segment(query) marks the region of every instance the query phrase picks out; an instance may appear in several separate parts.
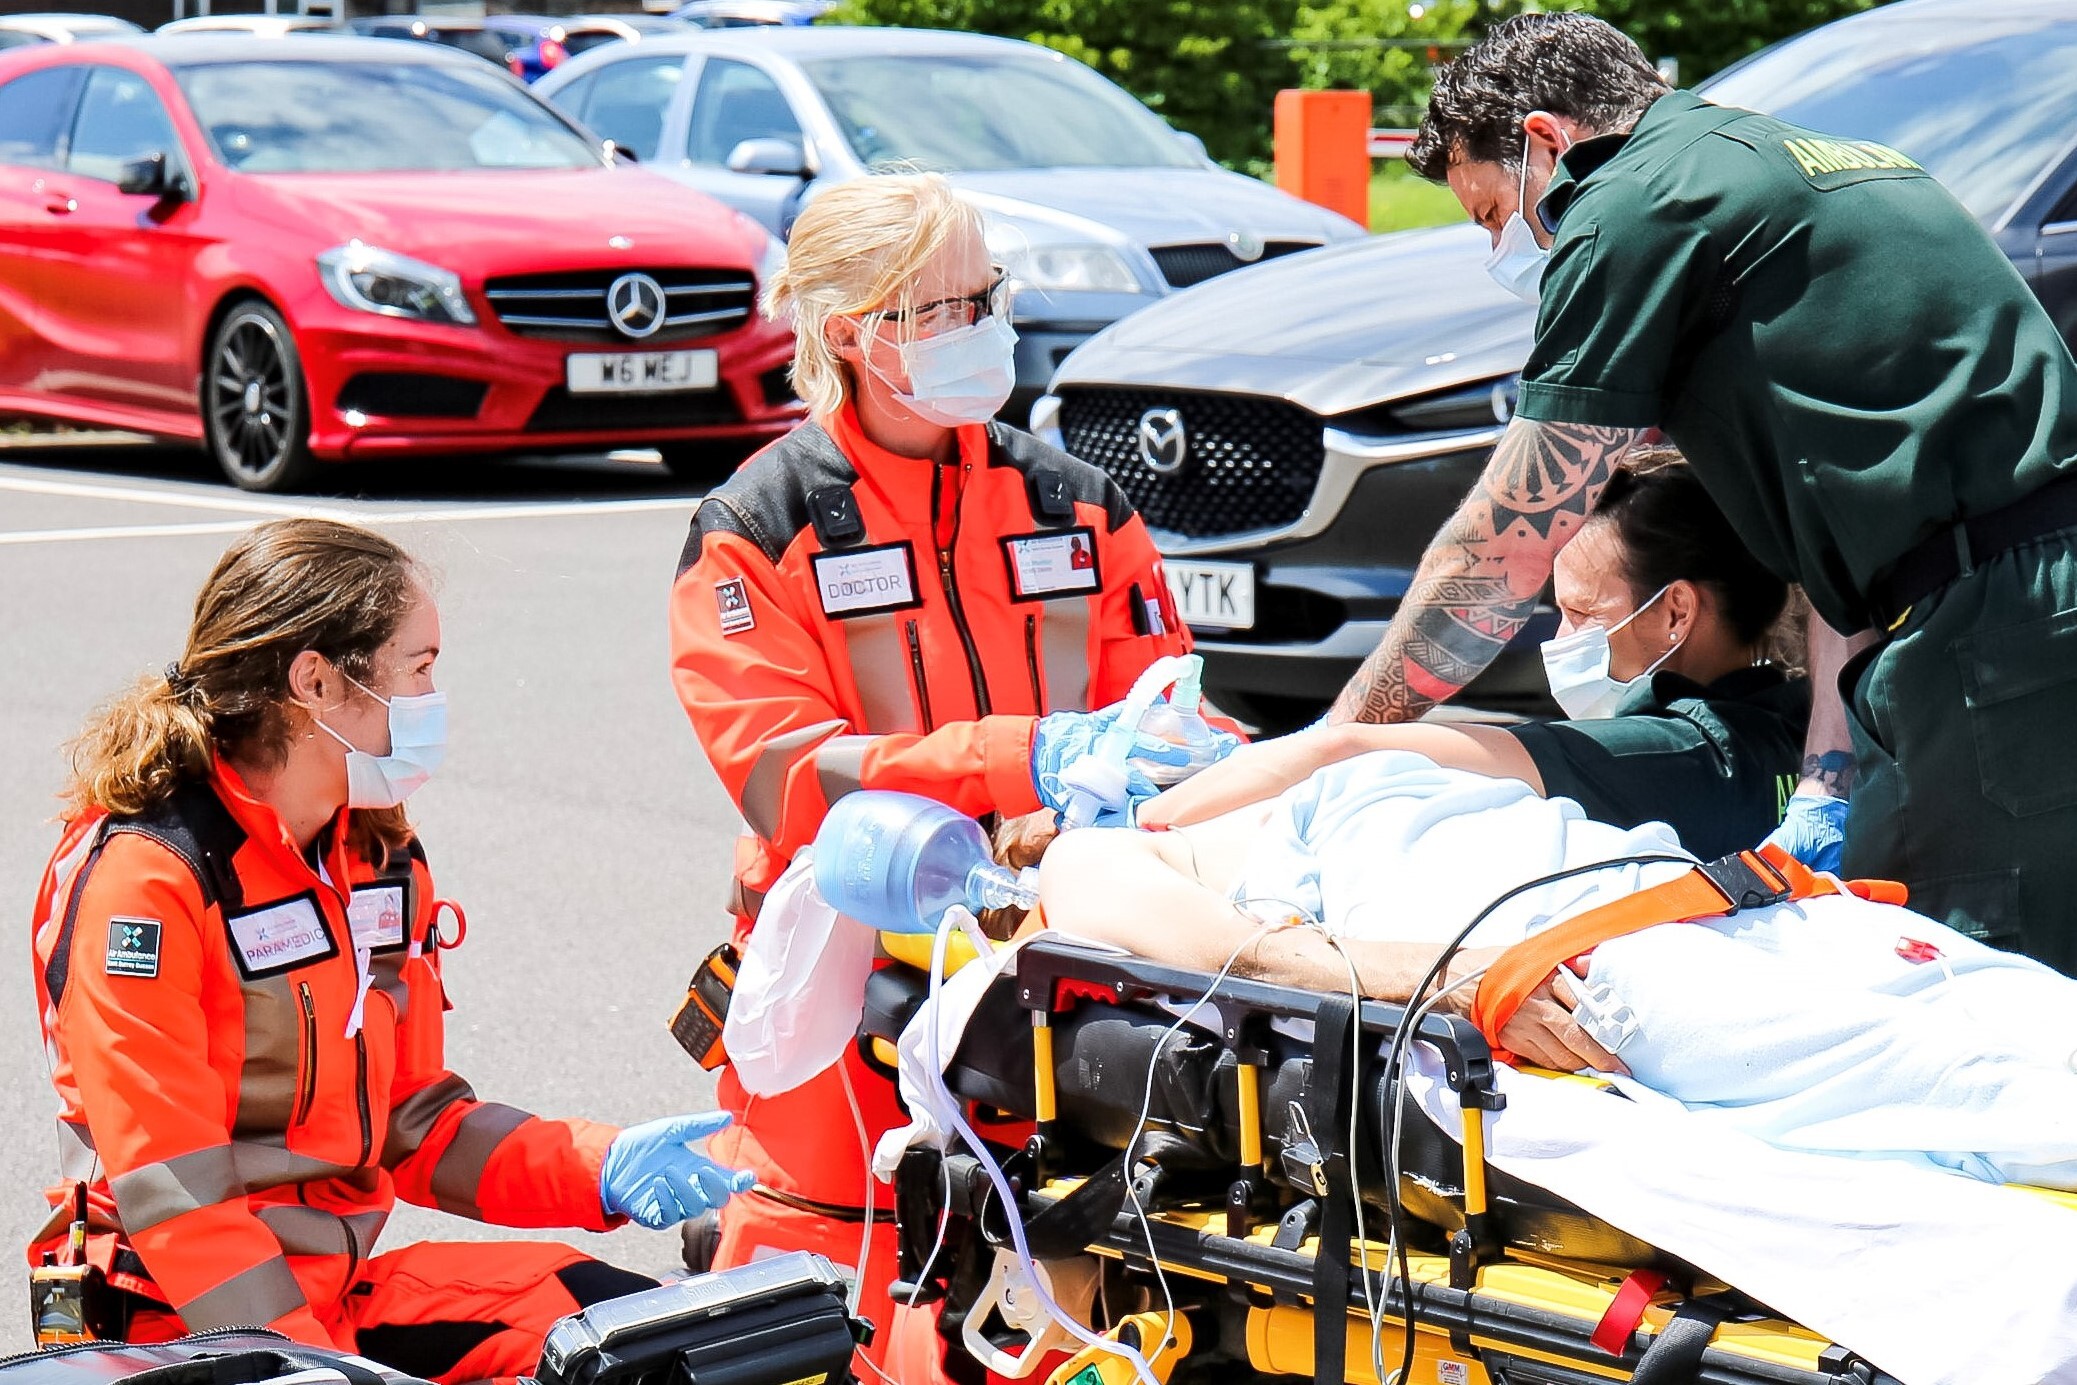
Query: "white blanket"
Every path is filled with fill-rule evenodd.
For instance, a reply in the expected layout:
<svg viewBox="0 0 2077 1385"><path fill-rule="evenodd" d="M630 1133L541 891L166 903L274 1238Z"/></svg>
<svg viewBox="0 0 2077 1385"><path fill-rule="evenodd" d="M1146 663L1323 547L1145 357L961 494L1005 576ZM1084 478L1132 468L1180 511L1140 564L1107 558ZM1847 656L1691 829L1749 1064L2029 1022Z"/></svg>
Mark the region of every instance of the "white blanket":
<svg viewBox="0 0 2077 1385"><path fill-rule="evenodd" d="M1582 1086L1501 1070L1507 1109L1488 1117L1488 1161L1733 1285L1789 1318L1851 1349L1907 1385L2012 1385L2077 1379L2077 1214L2028 1193L1890 1161L1872 1163L1779 1149L1751 1136L1696 1120L1675 1103L1641 1105ZM1461 1115L1432 1050L1417 1044L1407 1088L1454 1139L1461 1131Z"/></svg>
<svg viewBox="0 0 2077 1385"><path fill-rule="evenodd" d="M1979 945L1905 909L1837 897L1743 914L1719 924L1662 926L1597 949L1587 979L1593 1029L1632 1067L1634 1101L1506 1073L1510 1107L1493 1121L1489 1157L1504 1168L1685 1259L1872 1360L1909 1385L2077 1380L2077 1213L1992 1183L2011 1178L2077 1187L2077 981ZM1391 751L1336 765L1286 795L1251 851L1237 898L1296 902L1338 934L1379 940L1442 941L1506 889L1562 868L1679 848L1670 830L1657 824L1627 832L1587 821L1574 803L1536 799L1523 785L1440 769L1419 757ZM1529 891L1481 924L1469 946L1500 946L1684 867L1630 865ZM921 1037L937 1022L946 1059L981 988L976 975L938 1014L922 1013L903 1040L904 1094L920 1089ZM876 1163L899 1153L891 1136Z"/></svg>

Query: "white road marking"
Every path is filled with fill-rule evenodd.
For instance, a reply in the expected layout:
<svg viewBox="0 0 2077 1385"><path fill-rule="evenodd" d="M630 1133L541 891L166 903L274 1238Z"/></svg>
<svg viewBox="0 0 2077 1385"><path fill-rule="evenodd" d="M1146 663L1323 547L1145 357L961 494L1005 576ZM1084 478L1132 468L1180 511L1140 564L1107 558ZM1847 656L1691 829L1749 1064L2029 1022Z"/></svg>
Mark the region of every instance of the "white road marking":
<svg viewBox="0 0 2077 1385"><path fill-rule="evenodd" d="M689 512L698 500L684 497L658 497L654 498L596 501L520 503L510 505L394 512L287 509L266 512L272 517L310 516L372 526L409 525L680 510ZM0 546L140 538L240 533L251 527L251 521L216 521L183 524L106 526L0 532Z"/></svg>
<svg viewBox="0 0 2077 1385"><path fill-rule="evenodd" d="M308 514L334 518L349 518L348 512L323 510L289 501L268 500L235 494L199 491L187 492L156 488L61 481L34 477L0 476L0 490L78 498L93 498L198 509L277 516Z"/></svg>
<svg viewBox="0 0 2077 1385"><path fill-rule="evenodd" d="M175 525L110 526L54 530L0 531L0 546L184 535L228 534L242 532L253 527L254 520L245 520Z"/></svg>

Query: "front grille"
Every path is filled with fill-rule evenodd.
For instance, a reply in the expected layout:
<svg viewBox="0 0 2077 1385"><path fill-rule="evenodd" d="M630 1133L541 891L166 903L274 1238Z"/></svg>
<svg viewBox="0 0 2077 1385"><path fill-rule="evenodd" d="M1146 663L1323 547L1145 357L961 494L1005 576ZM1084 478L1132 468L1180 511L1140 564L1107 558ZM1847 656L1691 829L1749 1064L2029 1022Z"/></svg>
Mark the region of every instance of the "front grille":
<svg viewBox="0 0 2077 1385"><path fill-rule="evenodd" d="M1286 401L1254 396L1131 388L1075 387L1062 389L1061 427L1068 451L1110 473L1151 527L1192 539L1291 526L1303 515L1316 487L1325 456L1321 419ZM1140 452L1140 423L1148 414L1173 409L1181 420L1187 445L1180 469L1165 475L1149 467Z"/></svg>
<svg viewBox="0 0 2077 1385"><path fill-rule="evenodd" d="M519 335L594 342L626 342L632 339L614 328L607 312L607 290L627 270L610 269L494 278L486 282L485 294L502 324ZM677 268L645 270L666 292L665 326L641 341L644 346L702 338L733 330L748 321L754 309L755 282L740 270Z"/></svg>
<svg viewBox="0 0 2077 1385"><path fill-rule="evenodd" d="M488 389L484 382L430 374L399 372L365 372L354 375L340 390L335 407L341 412L356 411L368 415L395 418L475 418Z"/></svg>
<svg viewBox="0 0 2077 1385"><path fill-rule="evenodd" d="M1252 261L1243 259L1225 242L1218 242L1152 247L1150 252L1167 283L1174 289L1186 288L1250 264L1317 247L1317 242L1299 241L1270 241L1265 244L1262 254Z"/></svg>
<svg viewBox="0 0 2077 1385"><path fill-rule="evenodd" d="M1305 588L1283 586L1259 581L1256 588L1255 623L1245 630L1226 629L1208 630L1205 637L1223 644L1266 645L1314 643L1329 638L1350 619L1346 601Z"/></svg>
<svg viewBox="0 0 2077 1385"><path fill-rule="evenodd" d="M769 407L782 407L800 403L792 386L790 366L781 366L767 371L758 377L763 402Z"/></svg>
<svg viewBox="0 0 2077 1385"><path fill-rule="evenodd" d="M563 386L550 389L527 422L529 432L604 432L719 426L742 422L742 417L728 388L647 395L572 395Z"/></svg>

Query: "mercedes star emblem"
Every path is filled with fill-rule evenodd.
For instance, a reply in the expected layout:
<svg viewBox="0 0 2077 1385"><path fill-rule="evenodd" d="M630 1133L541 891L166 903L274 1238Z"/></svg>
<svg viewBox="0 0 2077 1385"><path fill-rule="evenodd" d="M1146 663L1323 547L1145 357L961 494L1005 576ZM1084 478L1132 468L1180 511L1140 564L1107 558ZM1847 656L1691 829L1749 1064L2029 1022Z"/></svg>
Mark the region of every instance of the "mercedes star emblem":
<svg viewBox="0 0 2077 1385"><path fill-rule="evenodd" d="M609 320L624 336L637 339L649 337L662 328L667 313L664 289L655 279L644 273L632 272L613 280L607 291L606 304Z"/></svg>
<svg viewBox="0 0 2077 1385"><path fill-rule="evenodd" d="M1188 438L1181 415L1176 409L1150 408L1140 416L1137 429L1137 445L1139 456L1149 470L1162 475L1172 475L1181 469L1188 454Z"/></svg>

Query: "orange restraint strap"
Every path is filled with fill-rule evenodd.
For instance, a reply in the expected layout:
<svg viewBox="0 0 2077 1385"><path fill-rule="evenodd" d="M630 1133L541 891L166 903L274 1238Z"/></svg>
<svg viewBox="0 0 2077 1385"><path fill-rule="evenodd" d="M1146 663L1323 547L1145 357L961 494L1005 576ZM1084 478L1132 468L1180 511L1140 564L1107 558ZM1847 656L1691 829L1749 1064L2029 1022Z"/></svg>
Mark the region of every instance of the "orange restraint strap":
<svg viewBox="0 0 2077 1385"><path fill-rule="evenodd" d="M1838 882L1834 877L1817 875L1778 847L1769 845L1699 866L1674 879L1604 904L1537 934L1506 950L1479 981L1470 1016L1501 1061L1513 1061L1498 1037L1520 1007L1562 964L1591 952L1600 943L1661 924L1717 917L1788 901L1846 892L1877 902L1903 905L1907 893L1901 884L1877 880Z"/></svg>

